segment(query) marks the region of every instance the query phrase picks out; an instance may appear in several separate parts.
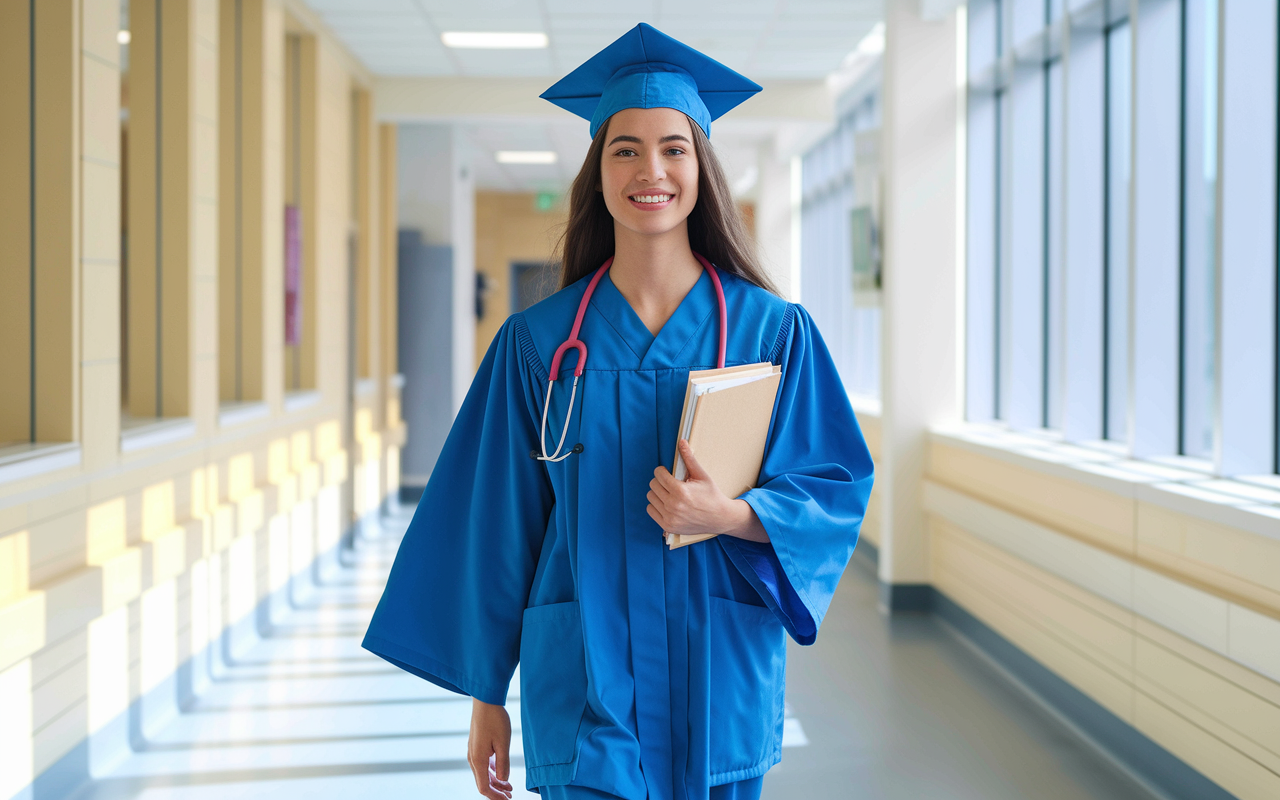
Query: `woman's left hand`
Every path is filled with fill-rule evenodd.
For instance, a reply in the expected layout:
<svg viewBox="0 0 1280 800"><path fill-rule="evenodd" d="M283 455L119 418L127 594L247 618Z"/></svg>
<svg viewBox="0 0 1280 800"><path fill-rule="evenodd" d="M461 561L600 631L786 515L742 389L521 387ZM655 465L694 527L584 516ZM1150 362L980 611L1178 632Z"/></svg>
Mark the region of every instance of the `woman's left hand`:
<svg viewBox="0 0 1280 800"><path fill-rule="evenodd" d="M697 461L687 440L680 440L678 444L680 454L686 466L687 478L680 482L664 467L655 468L655 476L649 485L647 513L668 533L692 535L703 534L727 534L754 541L767 542L768 536L752 508L745 500L727 498Z"/></svg>

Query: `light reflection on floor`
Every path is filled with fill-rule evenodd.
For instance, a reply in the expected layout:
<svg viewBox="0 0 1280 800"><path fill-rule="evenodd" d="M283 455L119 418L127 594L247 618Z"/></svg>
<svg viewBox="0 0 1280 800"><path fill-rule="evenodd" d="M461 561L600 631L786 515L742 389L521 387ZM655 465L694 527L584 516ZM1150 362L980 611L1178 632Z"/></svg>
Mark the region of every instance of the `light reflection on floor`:
<svg viewBox="0 0 1280 800"><path fill-rule="evenodd" d="M360 543L353 561L307 595L278 622L271 634L240 653L192 708L179 715L108 776L81 790L75 800L281 800L286 799L469 800L478 796L464 758L471 702L397 670L358 647L411 511L385 521L380 536ZM827 797L891 800L1129 800L1148 796L1140 787L1019 690L932 617L911 614L887 619L876 612L877 582L864 566L854 566L845 574L816 646L790 646L783 761L766 775L763 800ZM514 723L512 780L519 800L537 797L523 790L517 678L508 705Z"/></svg>
<svg viewBox="0 0 1280 800"><path fill-rule="evenodd" d="M361 649L359 643L381 590L408 515L387 519L383 535L359 545L352 563L307 593L275 626L271 635L246 648L189 710L183 712L110 774L78 793L77 800L200 800L216 798L337 800L356 797L449 799L478 797L465 760L471 701L408 675ZM509 708L514 724L512 781L521 800L538 796L525 792L520 747L518 692L514 688Z"/></svg>

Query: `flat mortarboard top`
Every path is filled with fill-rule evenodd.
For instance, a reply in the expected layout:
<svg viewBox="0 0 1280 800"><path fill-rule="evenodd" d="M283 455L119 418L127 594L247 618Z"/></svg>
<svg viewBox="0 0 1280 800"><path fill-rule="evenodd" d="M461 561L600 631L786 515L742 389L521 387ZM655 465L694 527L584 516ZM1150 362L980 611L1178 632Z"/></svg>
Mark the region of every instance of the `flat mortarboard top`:
<svg viewBox="0 0 1280 800"><path fill-rule="evenodd" d="M761 90L759 85L711 58L644 23L640 23L544 92L540 97L590 121L590 135L594 138L601 125L615 113L624 109L664 107L682 111L698 124L709 137L711 122Z"/></svg>

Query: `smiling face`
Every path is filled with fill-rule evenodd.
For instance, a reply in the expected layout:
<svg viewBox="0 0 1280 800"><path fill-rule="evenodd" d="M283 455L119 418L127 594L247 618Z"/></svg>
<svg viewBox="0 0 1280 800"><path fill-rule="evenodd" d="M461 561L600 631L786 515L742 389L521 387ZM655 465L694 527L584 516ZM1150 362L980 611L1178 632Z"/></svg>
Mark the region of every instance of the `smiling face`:
<svg viewBox="0 0 1280 800"><path fill-rule="evenodd" d="M605 146L601 159L601 190L607 208L615 221L615 231L621 235L623 227L634 233L648 236L687 231L685 222L697 202L699 172L690 120L682 112L667 108L632 108L618 112L609 120Z"/></svg>

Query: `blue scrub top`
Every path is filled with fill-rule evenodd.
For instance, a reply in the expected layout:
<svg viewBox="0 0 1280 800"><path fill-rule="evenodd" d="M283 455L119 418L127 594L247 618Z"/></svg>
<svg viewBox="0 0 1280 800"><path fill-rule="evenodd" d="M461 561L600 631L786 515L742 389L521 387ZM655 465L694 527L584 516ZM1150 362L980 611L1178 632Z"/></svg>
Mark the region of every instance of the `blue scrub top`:
<svg viewBox="0 0 1280 800"><path fill-rule="evenodd" d="M873 465L834 364L808 312L722 270L729 331L725 366L770 361L783 367L758 487L744 494L772 540L762 545L727 536L668 551L660 527L646 513L648 484L659 464L671 467L689 370L715 367L719 342L715 288L705 271L658 334L653 336L605 273L592 297L579 334L590 350L565 448L580 441L586 450L557 464L534 460L551 357L567 335L590 275L507 320L487 351L405 535L363 645L372 652L442 687L500 705L519 662L521 722L528 787L576 784L639 800L706 800L711 786L760 776L780 760L787 633L800 644L811 644L854 548L872 484ZM572 376L554 387L547 434L559 440ZM570 349L560 374L567 375L577 358Z"/></svg>

